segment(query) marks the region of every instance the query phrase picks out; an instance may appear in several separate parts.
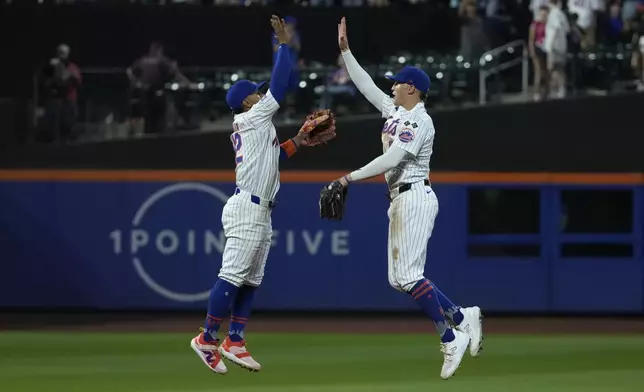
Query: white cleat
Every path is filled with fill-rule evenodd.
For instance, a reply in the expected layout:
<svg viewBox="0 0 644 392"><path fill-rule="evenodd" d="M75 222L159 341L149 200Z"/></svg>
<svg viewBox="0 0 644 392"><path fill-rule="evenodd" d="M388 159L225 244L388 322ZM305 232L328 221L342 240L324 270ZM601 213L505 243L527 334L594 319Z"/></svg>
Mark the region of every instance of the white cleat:
<svg viewBox="0 0 644 392"><path fill-rule="evenodd" d="M201 332L199 335L192 339L190 345L201 360L210 370L217 374L223 375L227 373L227 368L222 360L219 350L219 341L206 341Z"/></svg>
<svg viewBox="0 0 644 392"><path fill-rule="evenodd" d="M241 342L232 342L228 336L220 346L219 349L220 354L224 357L237 365L250 371L257 372L261 369L261 365L256 361L253 358L246 348L246 343L243 339Z"/></svg>
<svg viewBox="0 0 644 392"><path fill-rule="evenodd" d="M444 358L444 362L441 371L441 378L447 379L454 375L460 364L466 351L470 341L469 335L456 329L452 330L456 338L451 342L441 344L441 352L443 352Z"/></svg>
<svg viewBox="0 0 644 392"><path fill-rule="evenodd" d="M479 307L475 306L474 307L462 308L460 309L464 317L462 323L456 328L468 334L470 338L470 355L477 358L483 349L483 341L482 318L483 316Z"/></svg>

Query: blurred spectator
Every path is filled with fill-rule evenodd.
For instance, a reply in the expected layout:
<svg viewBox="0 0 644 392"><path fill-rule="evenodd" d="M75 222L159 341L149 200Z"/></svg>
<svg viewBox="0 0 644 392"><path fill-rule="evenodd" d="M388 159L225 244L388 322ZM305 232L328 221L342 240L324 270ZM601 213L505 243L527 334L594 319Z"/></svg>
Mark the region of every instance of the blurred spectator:
<svg viewBox="0 0 644 392"><path fill-rule="evenodd" d="M458 13L461 19L460 48L460 53L467 59L478 59L489 47L486 33L484 28L483 19L477 13L477 6L475 0L463 0L459 5Z"/></svg>
<svg viewBox="0 0 644 392"><path fill-rule="evenodd" d="M62 44L57 47L56 54L42 70L44 79L45 95L44 127L42 135L46 141L58 140L64 142L71 141L74 136L72 132L78 115L77 101L78 97L78 89L82 83L81 70L69 59L70 49L68 45Z"/></svg>
<svg viewBox="0 0 644 392"><path fill-rule="evenodd" d="M644 0L622 0L622 20L629 21L636 17L637 11L638 6L644 6Z"/></svg>
<svg viewBox="0 0 644 392"><path fill-rule="evenodd" d="M546 24L549 8L546 6L542 6L537 15L530 25L528 46L530 55L534 66L534 99L538 101L548 96L548 82L547 55L544 49L546 28Z"/></svg>
<svg viewBox="0 0 644 392"><path fill-rule="evenodd" d="M617 44L622 42L627 39L624 20L622 18L621 7L618 1L610 5L608 18L606 22L606 34L605 34L607 43L612 44Z"/></svg>
<svg viewBox="0 0 644 392"><path fill-rule="evenodd" d="M582 50L582 43L584 36L583 32L576 22L578 18L577 14L568 14L568 21L570 28L568 35L568 54L571 55L567 64L567 67L570 72L569 83L575 88L583 88L584 73L589 69L583 66L578 55Z"/></svg>
<svg viewBox="0 0 644 392"><path fill-rule="evenodd" d="M368 0L368 5L371 7L385 7L390 5L390 4L389 0Z"/></svg>
<svg viewBox="0 0 644 392"><path fill-rule="evenodd" d="M505 0L478 0L478 9L482 11L481 15L485 24L486 37L491 47L497 47L511 41L516 31L515 30L512 18L508 13Z"/></svg>
<svg viewBox="0 0 644 392"><path fill-rule="evenodd" d="M145 134L165 132L166 127L167 99L165 88L167 83L177 80L183 85L189 84L189 80L180 72L177 62L165 56L163 46L159 43L154 43L150 45L149 53L134 62L126 71L130 84L130 104L129 121L136 134L141 134L141 122L144 122Z"/></svg>
<svg viewBox="0 0 644 392"><path fill-rule="evenodd" d="M644 91L644 4L638 5L636 13L631 22L633 34L631 43L632 42L634 49L632 59L632 64L636 78L638 91Z"/></svg>
<svg viewBox="0 0 644 392"><path fill-rule="evenodd" d="M644 91L644 34L641 33L639 34L637 50L639 55L639 64L635 68L636 75L638 75L637 85L638 87L638 91Z"/></svg>
<svg viewBox="0 0 644 392"><path fill-rule="evenodd" d="M530 0L529 6L528 6L533 15L532 16L533 20L534 20L538 19L541 12L542 7L548 7L549 3L549 0Z"/></svg>
<svg viewBox="0 0 644 392"><path fill-rule="evenodd" d="M596 27L597 21L596 12L602 11L604 7L603 0L567 0L568 13L577 15L576 23L582 33L581 50L590 50L595 46L596 40Z"/></svg>
<svg viewBox="0 0 644 392"><path fill-rule="evenodd" d="M568 35L568 53L577 54L582 50L582 42L584 37L584 33L577 23L578 18L577 14L568 14L568 20L570 28Z"/></svg>
<svg viewBox="0 0 644 392"><path fill-rule="evenodd" d="M308 3L309 5L314 6L325 6L329 7L334 5L335 0L309 0Z"/></svg>
<svg viewBox="0 0 644 392"><path fill-rule="evenodd" d="M333 73L329 77L323 93L321 102L320 109L333 108L333 98L339 95L354 96L356 92L356 87L352 82L345 65L342 54L340 54L337 61L338 69Z"/></svg>
<svg viewBox="0 0 644 392"><path fill-rule="evenodd" d="M301 48L301 42L299 34L297 30L297 21L295 17L287 16L283 18L286 23L286 27L290 34L291 40L288 45L290 50L290 57L292 64L288 90L289 92L286 98L286 109L284 113L286 119L291 118L295 112L295 108L296 96L299 91L300 75L300 71L299 67L300 63L299 55ZM274 32L272 36L273 56L273 64L275 63L278 46L277 39Z"/></svg>
<svg viewBox="0 0 644 392"><path fill-rule="evenodd" d="M550 92L557 98L564 98L566 94L566 78L565 69L568 50L568 38L567 36L570 31L570 26L566 16L561 8L561 0L550 0L550 10L547 17L544 47L547 57L547 68L549 73L550 87Z"/></svg>

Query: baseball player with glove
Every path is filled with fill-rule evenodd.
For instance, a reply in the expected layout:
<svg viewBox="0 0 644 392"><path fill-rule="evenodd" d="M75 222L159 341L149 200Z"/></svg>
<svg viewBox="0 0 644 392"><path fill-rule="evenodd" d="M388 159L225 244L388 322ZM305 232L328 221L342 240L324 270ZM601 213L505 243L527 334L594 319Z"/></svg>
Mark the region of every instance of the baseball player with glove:
<svg viewBox="0 0 644 392"><path fill-rule="evenodd" d="M432 120L427 112L422 100L430 86L430 79L424 71L407 65L395 75L387 77L394 82L391 97L379 89L367 73L358 63L349 49L346 28L346 21L343 17L338 27L338 42L350 76L359 90L387 119L381 133L384 153L360 169L348 174L326 186L320 193L320 212L323 218L341 219L344 210L348 184L384 174L389 189L388 278L392 287L411 296L434 322L441 339L441 349L444 359L440 377L447 379L455 373L468 347L471 355L478 356L482 346L481 310L477 307L462 308L456 305L439 290L434 283L424 276L428 241L431 236L438 209L438 201L428 179L435 131Z"/></svg>
<svg viewBox="0 0 644 392"><path fill-rule="evenodd" d="M256 84L247 80L239 80L228 91L226 97L227 104L234 111L233 128L231 140L235 154L236 190L223 207L222 222L226 240L219 277L210 294L205 322L201 333L191 340L191 346L202 362L215 374L225 374L227 370L222 357L237 365L252 371L258 371L262 368L247 349L244 331L250 316L255 290L261 284L272 237L271 214L280 185L279 161L295 154L299 147L319 145L335 137L334 117L330 111L320 112L308 117L296 136L280 144L272 119L287 91L291 65L287 43L290 39L283 20L273 15L271 23L280 44L268 92L264 95L259 92L264 83ZM229 335L221 344L217 336L222 320L231 312Z"/></svg>

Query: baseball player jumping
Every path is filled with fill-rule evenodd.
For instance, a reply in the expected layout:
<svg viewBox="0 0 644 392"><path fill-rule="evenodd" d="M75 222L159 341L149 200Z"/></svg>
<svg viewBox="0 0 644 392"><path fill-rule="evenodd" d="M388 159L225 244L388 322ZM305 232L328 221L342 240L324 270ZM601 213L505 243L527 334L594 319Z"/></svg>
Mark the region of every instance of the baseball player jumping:
<svg viewBox="0 0 644 392"><path fill-rule="evenodd" d="M264 95L259 92L264 83L256 84L247 80L239 80L227 91L226 102L235 114L231 139L235 154L237 188L223 208L222 221L226 241L222 259L222 266L209 298L207 314L202 332L191 340L191 346L204 364L216 374L224 374L228 371L221 357L249 370L258 371L262 368L247 349L244 337L244 330L250 316L255 290L261 284L272 237L271 211L280 186L279 160L293 155L300 146L312 146L328 140L335 136L334 126L330 126L321 140L314 140L308 137L309 132L328 119L328 114L306 121L296 136L280 145L272 119L287 91L291 68L287 44L290 39L283 20L273 15L271 21L279 46L268 92ZM229 335L221 344L217 335L223 318L231 312Z"/></svg>
<svg viewBox="0 0 644 392"><path fill-rule="evenodd" d="M343 17L338 27L338 41L346 66L351 78L359 90L387 119L382 130L383 154L365 166L337 180L344 188L351 183L384 174L389 188L390 205L388 215L390 220L388 237L388 279L392 287L413 297L424 311L434 322L441 339L441 350L445 356L440 376L446 380L455 373L469 345L471 356L478 356L482 346L482 333L481 312L478 307L461 308L448 299L433 282L424 277L428 241L431 236L438 209L438 201L428 179L435 132L432 120L426 110L422 100L430 86L430 79L424 71L407 65L395 75L387 77L395 82L392 88L393 98L381 91L353 56L349 48L346 29L346 21ZM449 324L447 318L451 321L454 327Z"/></svg>

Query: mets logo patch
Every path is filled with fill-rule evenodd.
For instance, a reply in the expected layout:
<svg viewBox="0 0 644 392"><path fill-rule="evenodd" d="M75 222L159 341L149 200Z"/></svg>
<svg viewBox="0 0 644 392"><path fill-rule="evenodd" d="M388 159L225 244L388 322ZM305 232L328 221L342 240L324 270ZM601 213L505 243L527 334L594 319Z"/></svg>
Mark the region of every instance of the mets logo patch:
<svg viewBox="0 0 644 392"><path fill-rule="evenodd" d="M398 136L399 140L404 143L406 143L410 142L414 139L415 135L412 129L410 128L405 128L400 131L400 132Z"/></svg>

